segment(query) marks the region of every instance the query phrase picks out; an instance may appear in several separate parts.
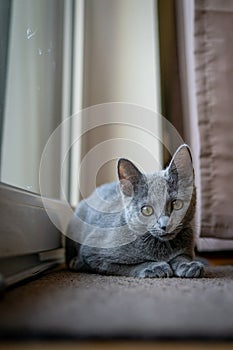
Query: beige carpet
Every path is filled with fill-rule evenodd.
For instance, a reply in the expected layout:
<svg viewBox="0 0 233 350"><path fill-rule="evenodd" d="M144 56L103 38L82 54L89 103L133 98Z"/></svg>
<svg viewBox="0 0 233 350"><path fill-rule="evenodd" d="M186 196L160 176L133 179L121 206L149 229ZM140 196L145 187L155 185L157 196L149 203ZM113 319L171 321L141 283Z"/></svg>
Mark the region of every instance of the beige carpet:
<svg viewBox="0 0 233 350"><path fill-rule="evenodd" d="M74 273L64 270L49 273L38 279L8 291L0 300L0 333L2 337L7 336L71 338L88 338L95 337L106 338L110 337L119 338L130 338L181 339L192 338L233 339L233 266L208 267L204 278L200 279L142 279L82 274Z"/></svg>

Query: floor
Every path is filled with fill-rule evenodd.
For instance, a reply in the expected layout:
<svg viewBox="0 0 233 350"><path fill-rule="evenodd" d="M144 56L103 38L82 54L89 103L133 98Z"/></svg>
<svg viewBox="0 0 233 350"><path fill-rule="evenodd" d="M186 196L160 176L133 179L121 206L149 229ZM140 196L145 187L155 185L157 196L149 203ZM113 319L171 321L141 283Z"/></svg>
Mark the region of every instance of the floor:
<svg viewBox="0 0 233 350"><path fill-rule="evenodd" d="M193 341L218 341L233 340L233 266L222 266L208 267L203 279L181 279L177 278L163 279L146 279L73 273L64 269L46 274L40 278L10 290L0 299L0 334L6 339L57 340L61 341L65 339L81 340L112 339L153 340L160 341L169 340L173 343L189 341L189 347ZM87 347L88 343L84 342L80 349ZM116 349L119 343L113 342ZM146 343L149 349L152 344ZM142 346L139 341L138 346Z"/></svg>

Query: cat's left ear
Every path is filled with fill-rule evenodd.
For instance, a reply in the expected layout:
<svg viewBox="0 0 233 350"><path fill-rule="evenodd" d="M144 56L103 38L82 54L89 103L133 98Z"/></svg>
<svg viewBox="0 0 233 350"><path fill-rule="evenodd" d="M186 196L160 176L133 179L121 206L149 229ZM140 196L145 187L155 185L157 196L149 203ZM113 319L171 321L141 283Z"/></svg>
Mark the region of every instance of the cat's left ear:
<svg viewBox="0 0 233 350"><path fill-rule="evenodd" d="M166 170L169 175L173 177L177 177L178 182L179 181L184 181L188 184L193 184L194 178L194 172L192 159L190 147L188 145L184 144L177 149L177 150L172 158L171 162Z"/></svg>
<svg viewBox="0 0 233 350"><path fill-rule="evenodd" d="M137 187L138 183L139 183L142 177L142 174L132 162L126 159L122 158L118 160L118 175L120 182L120 186L123 193L127 196L132 196Z"/></svg>

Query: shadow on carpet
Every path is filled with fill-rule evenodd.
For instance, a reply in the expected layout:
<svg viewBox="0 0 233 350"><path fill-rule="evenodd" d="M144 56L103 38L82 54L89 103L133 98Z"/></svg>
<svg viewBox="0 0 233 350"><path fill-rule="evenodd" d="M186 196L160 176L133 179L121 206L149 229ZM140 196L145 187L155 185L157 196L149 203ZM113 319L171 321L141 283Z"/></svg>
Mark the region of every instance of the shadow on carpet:
<svg viewBox="0 0 233 350"><path fill-rule="evenodd" d="M181 279L177 278L163 279L146 279L73 273L64 269L59 271L49 273L36 280L31 281L8 291L0 300L0 334L2 338L12 337L74 339L108 338L161 339L233 339L233 266L207 267L204 279Z"/></svg>

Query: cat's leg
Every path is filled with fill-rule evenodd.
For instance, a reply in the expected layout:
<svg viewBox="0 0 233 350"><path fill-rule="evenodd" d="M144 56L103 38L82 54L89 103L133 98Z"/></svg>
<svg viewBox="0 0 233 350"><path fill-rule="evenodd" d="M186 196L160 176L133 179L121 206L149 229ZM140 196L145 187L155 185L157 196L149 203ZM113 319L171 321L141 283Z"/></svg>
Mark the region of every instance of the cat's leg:
<svg viewBox="0 0 233 350"><path fill-rule="evenodd" d="M143 263L136 265L130 265L118 264L106 261L101 263L100 262L93 264L89 265L85 264L75 257L71 260L69 264L69 268L74 271L83 271L109 275L127 276L129 277L152 278L156 278L173 277L173 272L170 266L165 262L149 262Z"/></svg>
<svg viewBox="0 0 233 350"><path fill-rule="evenodd" d="M169 264L165 262L154 262L150 261L141 263L133 262L133 261L125 263L124 260L120 258L119 253L117 254L115 249L98 249L91 247L86 246L82 246L79 254L79 258L74 258L70 263L69 267L73 270L80 271L84 271L108 275L116 275L136 277L146 278L147 277L169 277L173 276L173 272Z"/></svg>
<svg viewBox="0 0 233 350"><path fill-rule="evenodd" d="M160 278L174 276L173 271L168 263L162 262L149 261L141 263L137 263L137 259L135 259L136 251L132 259L121 258L121 255L125 256L124 252L120 251L116 251L116 249L100 249L87 246L83 245L80 250L78 259L74 259L70 264L70 268L77 271L83 271L96 273L108 275L117 275L133 277L139 277L143 278L152 277L150 278L156 277Z"/></svg>
<svg viewBox="0 0 233 350"><path fill-rule="evenodd" d="M128 265L126 264L118 264L114 262L105 260L96 259L92 256L91 258L86 261L85 265L78 260L74 259L71 263L70 268L77 271L87 271L101 274L110 275L114 275L131 277L150 278L160 278L171 277L173 276L173 272L171 268L168 263L164 262L148 262L137 264Z"/></svg>
<svg viewBox="0 0 233 350"><path fill-rule="evenodd" d="M189 257L185 255L180 255L175 258L169 262L171 266L175 276L180 277L189 278L193 278L202 277L204 272L204 266L201 262L197 261L194 261Z"/></svg>
<svg viewBox="0 0 233 350"><path fill-rule="evenodd" d="M152 278L160 278L171 277L173 276L173 272L170 266L165 262L148 262L135 265L126 265L122 264L110 263L105 262L102 266L95 267L92 271L102 274L111 275L125 276L129 277Z"/></svg>
<svg viewBox="0 0 233 350"><path fill-rule="evenodd" d="M149 278L160 278L171 277L173 276L173 272L170 266L165 262L147 262L143 263L132 265L117 264L109 263L106 268L107 274L119 275L132 277Z"/></svg>
<svg viewBox="0 0 233 350"><path fill-rule="evenodd" d="M75 271L90 272L108 275L117 275L137 277L145 278L150 277L169 277L173 276L173 272L171 268L168 263L164 262L154 262L150 261L142 263L119 263L119 258L116 258L116 253L111 250L104 250L86 246L80 246L76 256L74 256L69 260L68 265L69 269Z"/></svg>

